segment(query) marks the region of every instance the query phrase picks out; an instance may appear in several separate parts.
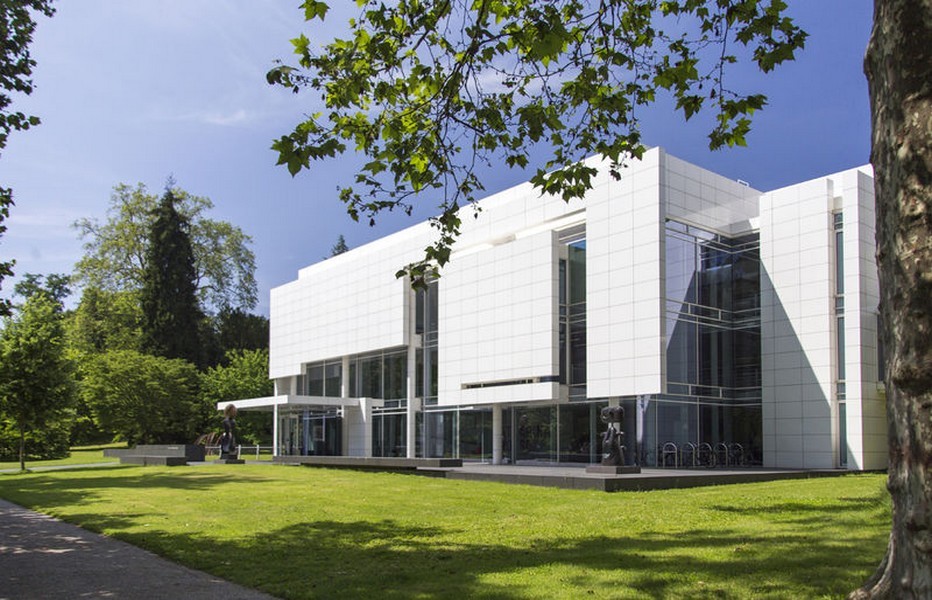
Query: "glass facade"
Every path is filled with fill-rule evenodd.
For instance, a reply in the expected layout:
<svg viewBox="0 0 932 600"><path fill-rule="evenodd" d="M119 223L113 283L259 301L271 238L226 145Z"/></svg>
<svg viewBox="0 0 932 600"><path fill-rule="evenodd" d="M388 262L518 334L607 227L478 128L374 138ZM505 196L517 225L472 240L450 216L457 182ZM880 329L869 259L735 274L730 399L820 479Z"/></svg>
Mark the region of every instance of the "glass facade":
<svg viewBox="0 0 932 600"><path fill-rule="evenodd" d="M586 395L586 353L587 349L586 318L586 243L584 238L568 242L566 250L566 258L561 258L559 266L559 382L569 386L569 396L574 399L584 399Z"/></svg>
<svg viewBox="0 0 932 600"><path fill-rule="evenodd" d="M307 365L304 378L304 395L327 397L342 397L342 363L337 361L325 361Z"/></svg>
<svg viewBox="0 0 932 600"><path fill-rule="evenodd" d="M760 320L760 265L757 233L730 237L671 220L665 226L665 328L666 388L659 394L619 399L626 410L623 430L626 462L645 465L762 464ZM601 440L605 427L599 416L608 399L587 398L586 242L584 229L560 238L562 246L559 262L559 379L565 394L563 403L503 406L503 460L508 463L598 463L601 458ZM492 408L444 408L437 406L438 380L439 313L438 282L414 294L416 338L414 392L421 401L416 420L416 456L488 461L492 459ZM405 456L407 443L407 349L397 348L350 357L348 396L383 399L384 407L373 410L371 426L373 456ZM288 442L300 453L330 453L340 438L308 416L298 420ZM341 396L342 365L334 360L307 365L303 380L309 395Z"/></svg>
<svg viewBox="0 0 932 600"><path fill-rule="evenodd" d="M388 401L402 401L407 399L406 383L407 379L407 351L402 349L353 357L350 361L349 396L382 399Z"/></svg>
<svg viewBox="0 0 932 600"><path fill-rule="evenodd" d="M682 461L685 453L695 455L701 447L707 455L718 452L720 461L759 464L762 458L760 321L760 266L758 234L729 237L671 220L666 223L665 248L665 341L667 376L667 393L640 400L638 407L640 414L639 450L642 464L664 464L666 459Z"/></svg>

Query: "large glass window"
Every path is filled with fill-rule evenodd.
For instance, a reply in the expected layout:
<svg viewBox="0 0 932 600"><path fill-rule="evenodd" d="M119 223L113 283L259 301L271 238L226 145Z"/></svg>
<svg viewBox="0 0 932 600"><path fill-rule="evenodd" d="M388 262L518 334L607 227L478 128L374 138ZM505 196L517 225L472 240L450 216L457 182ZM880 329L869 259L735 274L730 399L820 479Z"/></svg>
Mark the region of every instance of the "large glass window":
<svg viewBox="0 0 932 600"><path fill-rule="evenodd" d="M314 363L307 366L304 379L305 385L304 394L311 396L317 396L340 397L342 394L342 362L328 361L324 362Z"/></svg>
<svg viewBox="0 0 932 600"><path fill-rule="evenodd" d="M373 456L382 457L401 457L406 456L406 415L402 412L390 411L373 414L372 428L373 438Z"/></svg>
<svg viewBox="0 0 932 600"><path fill-rule="evenodd" d="M305 379L307 387L306 393L310 396L324 396L324 372L323 363L318 364L307 366L306 377Z"/></svg>
<svg viewBox="0 0 932 600"><path fill-rule="evenodd" d="M551 462L557 462L557 406L548 406L547 407L515 409L515 440L517 444L515 451L517 460Z"/></svg>
<svg viewBox="0 0 932 600"><path fill-rule="evenodd" d="M418 350L418 357L416 395L424 399L424 404L429 406L436 405L437 401L438 363L438 350L439 295L438 282L431 282L426 289L418 291L416 295L416 333L421 334L422 348Z"/></svg>
<svg viewBox="0 0 932 600"><path fill-rule="evenodd" d="M492 437L492 415L491 410L471 410L459 412L459 459L491 459Z"/></svg>
<svg viewBox="0 0 932 600"><path fill-rule="evenodd" d="M666 347L668 391L672 394L688 396L706 396L717 401L756 398L759 403L761 370L760 355L760 276L758 235L752 234L731 238L673 221L668 221L666 235Z"/></svg>
<svg viewBox="0 0 932 600"><path fill-rule="evenodd" d="M342 363L327 363L324 368L325 384L324 395L331 397L340 397L342 394Z"/></svg>
<svg viewBox="0 0 932 600"><path fill-rule="evenodd" d="M403 350L394 351L362 356L353 358L350 363L350 396L375 398L387 400L402 400L407 398L407 352Z"/></svg>
<svg viewBox="0 0 932 600"><path fill-rule="evenodd" d="M837 367L836 372L839 385L846 379L845 366L845 343L844 288L844 246L843 213L839 212L833 215L833 225L835 238L834 251L835 273L835 304L836 326L836 359Z"/></svg>
<svg viewBox="0 0 932 600"><path fill-rule="evenodd" d="M692 463L701 454L707 462L714 451L721 454L720 460L736 461L739 454L746 465L759 460L762 434L761 410L760 261L757 233L731 237L668 220L665 238L665 305L667 393L638 404L643 431L639 431L639 448L642 464L672 463L677 460Z"/></svg>
<svg viewBox="0 0 932 600"><path fill-rule="evenodd" d="M559 265L559 302L559 340L560 344L559 355L560 364L559 377L560 382L571 386L570 397L585 397L587 336L586 305L586 239L579 239L568 243L566 259L561 259Z"/></svg>
<svg viewBox="0 0 932 600"><path fill-rule="evenodd" d="M424 413L424 456L431 458L453 458L456 439L456 433L457 411L432 411Z"/></svg>

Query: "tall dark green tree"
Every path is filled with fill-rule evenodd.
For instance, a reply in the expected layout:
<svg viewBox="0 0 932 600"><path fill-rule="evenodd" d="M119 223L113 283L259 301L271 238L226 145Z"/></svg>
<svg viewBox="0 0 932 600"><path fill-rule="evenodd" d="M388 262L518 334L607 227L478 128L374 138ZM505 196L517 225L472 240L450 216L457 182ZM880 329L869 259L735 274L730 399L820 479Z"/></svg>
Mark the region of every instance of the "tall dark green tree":
<svg viewBox="0 0 932 600"><path fill-rule="evenodd" d="M143 347L147 352L169 358L183 358L195 364L201 364L199 329L202 316L197 297L196 275L188 222L175 209L175 198L170 188L164 194L156 211L156 217L150 230L148 252L141 296Z"/></svg>
<svg viewBox="0 0 932 600"><path fill-rule="evenodd" d="M21 112L9 110L12 103L11 93L31 94L33 90L32 71L36 64L30 55L29 48L36 25L32 11L51 17L54 13L51 0L0 0L0 28L2 43L0 43L0 151L4 150L10 132L25 130L40 123L38 117L26 115ZM5 232L6 226L2 223L9 214L9 209L14 204L12 189L0 186L0 236ZM0 265L0 285L4 277L12 275L13 260L1 260ZM10 315L11 304L8 299L0 299L0 315Z"/></svg>

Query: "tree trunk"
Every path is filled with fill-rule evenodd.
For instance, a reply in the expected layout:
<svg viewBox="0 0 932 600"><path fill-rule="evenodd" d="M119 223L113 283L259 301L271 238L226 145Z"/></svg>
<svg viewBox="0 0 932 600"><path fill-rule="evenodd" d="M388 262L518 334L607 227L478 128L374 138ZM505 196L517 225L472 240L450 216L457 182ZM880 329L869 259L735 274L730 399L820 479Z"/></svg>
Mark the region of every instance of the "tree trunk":
<svg viewBox="0 0 932 600"><path fill-rule="evenodd" d="M932 429L932 97L932 0L875 0L874 23L865 61L872 111L872 163L874 167L877 216L878 259L884 343L888 355L886 386L889 445L888 488L893 500L893 522L887 553L876 573L849 599L898 598L932 598Z"/></svg>
<svg viewBox="0 0 932 600"><path fill-rule="evenodd" d="M19 450L20 470L25 472L25 428L22 422L20 422L19 427L20 439Z"/></svg>

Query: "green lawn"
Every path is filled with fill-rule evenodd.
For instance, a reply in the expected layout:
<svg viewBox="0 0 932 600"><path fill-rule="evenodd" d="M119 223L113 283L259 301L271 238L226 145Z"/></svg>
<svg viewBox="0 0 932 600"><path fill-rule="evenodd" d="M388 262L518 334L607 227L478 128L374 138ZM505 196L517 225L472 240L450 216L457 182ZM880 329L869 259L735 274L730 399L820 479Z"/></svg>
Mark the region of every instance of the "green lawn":
<svg viewBox="0 0 932 600"><path fill-rule="evenodd" d="M118 459L103 456L103 450L106 448L125 448L126 444L117 443L111 444L90 446L76 447L71 448L71 452L69 457L62 459L48 460L26 461L26 468L71 465L117 462ZM0 461L0 470L13 469L19 469L20 465L18 460L14 461Z"/></svg>
<svg viewBox="0 0 932 600"><path fill-rule="evenodd" d="M446 480L407 475L260 465L167 468L113 467L0 476L0 496L149 549L178 562L284 598L794 598L839 598L864 580L883 556L889 525L889 503L881 474L639 493L605 493Z"/></svg>

